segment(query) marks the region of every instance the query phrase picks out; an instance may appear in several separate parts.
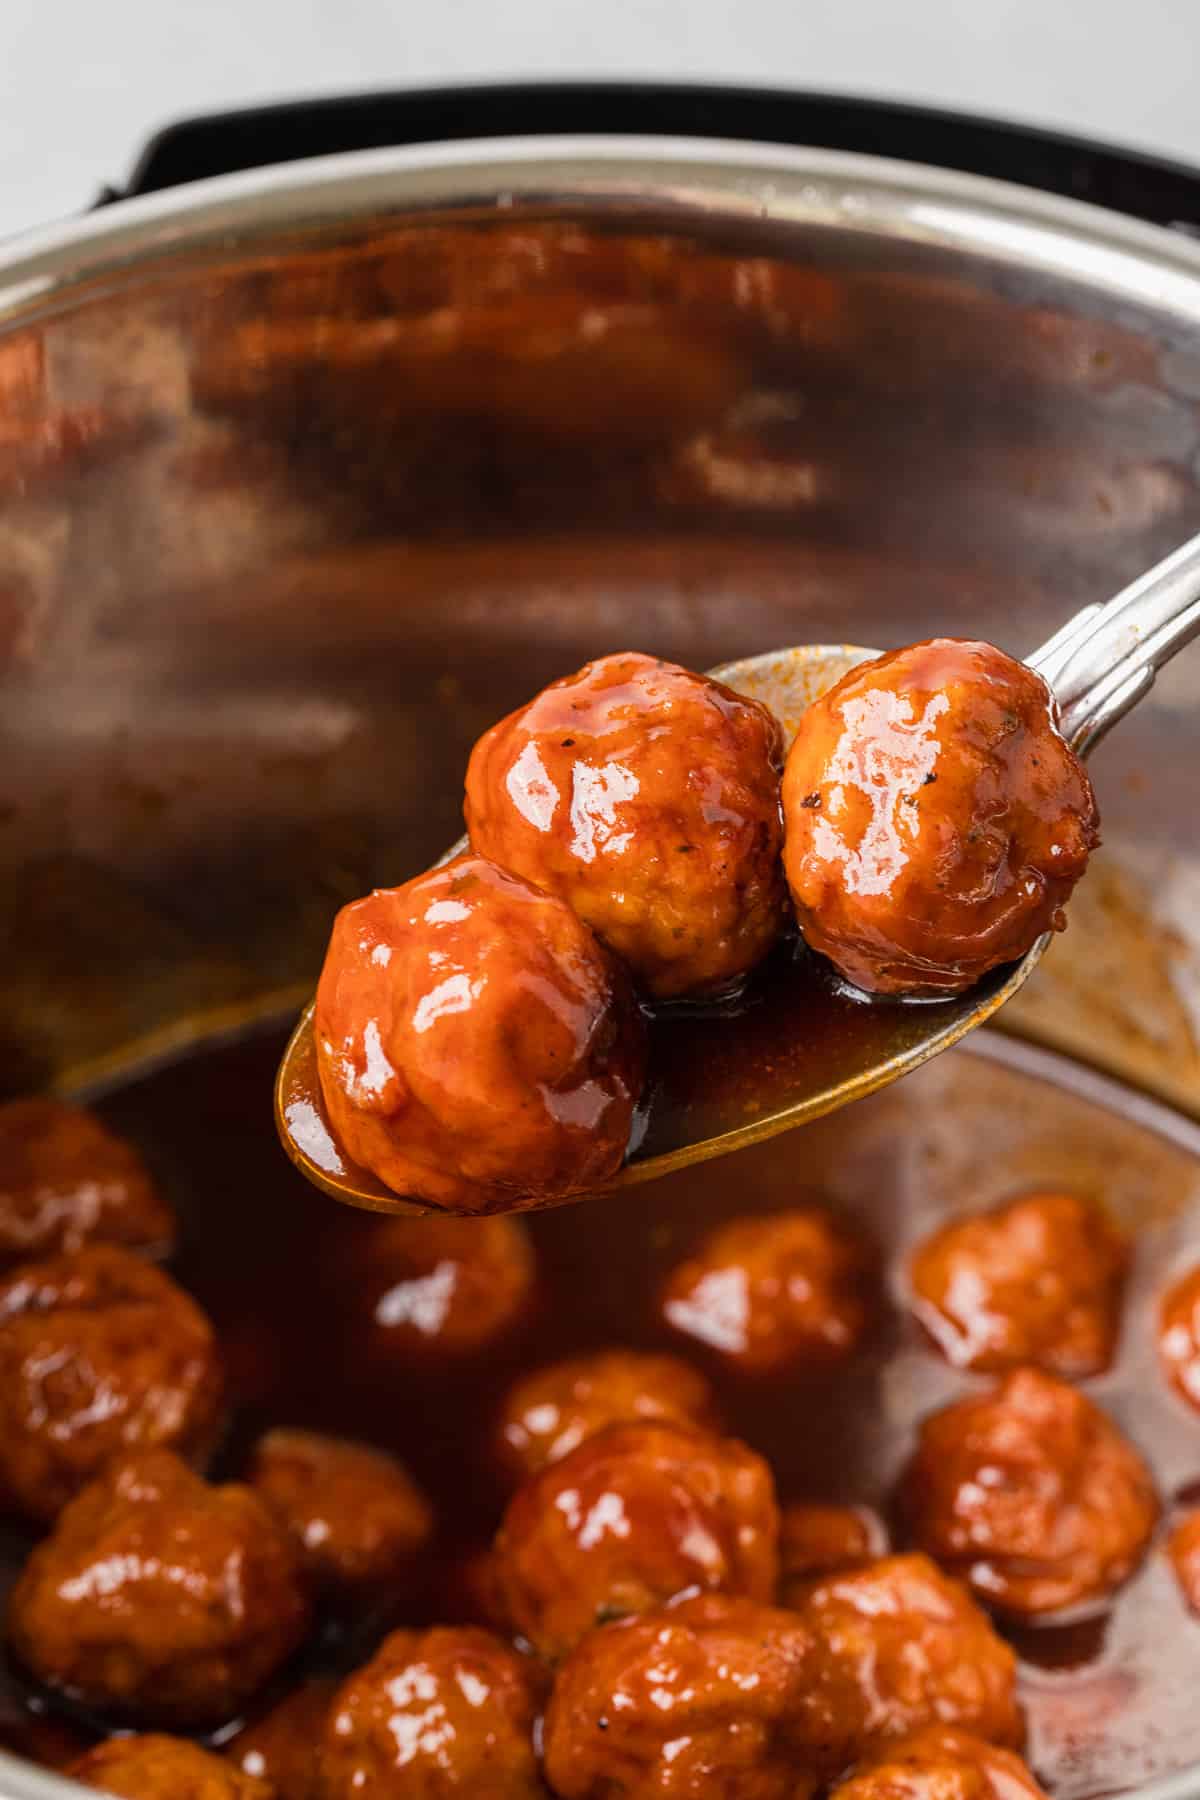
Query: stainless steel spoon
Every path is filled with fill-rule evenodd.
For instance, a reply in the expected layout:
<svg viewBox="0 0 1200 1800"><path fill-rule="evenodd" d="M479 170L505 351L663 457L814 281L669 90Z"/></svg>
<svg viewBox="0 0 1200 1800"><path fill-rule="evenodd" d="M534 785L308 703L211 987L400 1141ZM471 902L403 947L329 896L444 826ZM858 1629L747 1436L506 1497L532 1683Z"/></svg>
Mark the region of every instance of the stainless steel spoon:
<svg viewBox="0 0 1200 1800"><path fill-rule="evenodd" d="M735 1034L721 1008L671 1009L652 1025L651 1087L624 1166L608 1187L649 1180L694 1161L712 1158L797 1126L880 1089L957 1042L989 1018L1025 983L1045 950L1046 936L1019 963L994 972L966 993L933 1002L866 1002L854 1007L818 957L775 970L766 986L774 1003L750 1002ZM1200 535L1105 604L1090 604L1026 660L1048 681L1058 699L1062 732L1084 755L1150 690L1158 670L1200 630ZM396 1195L342 1155L330 1131L320 1097L310 1005L302 1015L280 1063L275 1090L276 1124L287 1153L309 1180L340 1201L379 1212L418 1213L432 1209ZM718 680L765 703L780 718L789 744L802 711L854 666L880 653L860 646L808 645L731 662L709 671ZM467 848L465 837L445 852L444 862Z"/></svg>

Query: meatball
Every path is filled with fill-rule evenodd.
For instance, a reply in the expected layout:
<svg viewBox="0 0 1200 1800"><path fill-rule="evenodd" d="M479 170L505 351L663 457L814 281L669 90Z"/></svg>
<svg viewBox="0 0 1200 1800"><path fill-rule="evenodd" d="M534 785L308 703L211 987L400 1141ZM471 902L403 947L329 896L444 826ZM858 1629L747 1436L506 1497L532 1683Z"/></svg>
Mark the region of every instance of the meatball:
<svg viewBox="0 0 1200 1800"><path fill-rule="evenodd" d="M818 1772L804 1734L806 1692L813 1652L810 1634L794 1614L737 1597L705 1594L589 1633L559 1669L544 1723L544 1760L548 1781L561 1800L649 1800L661 1794L684 1800L736 1795L759 1800L801 1800L815 1788Z"/></svg>
<svg viewBox="0 0 1200 1800"><path fill-rule="evenodd" d="M963 991L992 968L1021 958L1044 932L1064 929L1064 906L1099 840L1097 807L1085 769L1058 731L1053 696L1040 676L987 643L937 638L890 653L851 671L803 715L784 774L785 870L806 941L860 989L883 994L944 995Z"/></svg>
<svg viewBox="0 0 1200 1800"><path fill-rule="evenodd" d="M645 1612L687 1588L719 1589L766 1602L773 1598L778 1571L778 1512L771 1473L765 1462L741 1443L663 1423L615 1424L586 1439L577 1449L530 1478L512 1497L496 1541L498 1581L505 1612L518 1633L546 1657L558 1658L595 1625L625 1614Z"/></svg>
<svg viewBox="0 0 1200 1800"><path fill-rule="evenodd" d="M961 1400L926 1418L901 1486L901 1504L918 1544L959 1575L996 1610L1016 1618L1030 1618L1105 1602L1141 1563L1159 1515L1151 1473L1136 1450L1088 1398L1056 1378L1033 1369L1021 1369L988 1392Z"/></svg>
<svg viewBox="0 0 1200 1800"><path fill-rule="evenodd" d="M1200 1616L1200 1508L1186 1513L1174 1527L1167 1543L1167 1551L1184 1599L1193 1612Z"/></svg>
<svg viewBox="0 0 1200 1800"><path fill-rule="evenodd" d="M888 1748L878 1759L856 1770L852 1777L835 1788L830 1800L1045 1800L1044 1793L1021 1758L1011 1751L988 1743L969 1732L934 1725Z"/></svg>
<svg viewBox="0 0 1200 1800"><path fill-rule="evenodd" d="M50 1098L13 1101L0 1107L0 1266L19 1259L75 1250L92 1241L108 1242L143 1251L166 1252L176 1236L174 1219L137 1152L86 1110Z"/></svg>
<svg viewBox="0 0 1200 1800"><path fill-rule="evenodd" d="M115 1246L97 1245L20 1267L0 1281L0 1492L33 1518L48 1520L120 1450L161 1445L198 1457L211 1447L220 1415L223 1381L213 1328L194 1302L163 1272Z"/></svg>
<svg viewBox="0 0 1200 1800"><path fill-rule="evenodd" d="M782 730L767 709L716 682L649 656L623 652L600 659L552 685L485 733L473 749L467 773L465 815L473 848L564 899L625 962L648 993L663 998L721 990L741 979L770 949L785 922L786 898L779 861Z"/></svg>
<svg viewBox="0 0 1200 1800"><path fill-rule="evenodd" d="M509 1217L461 1219L433 1215L421 1218L382 1221L354 1218L342 1278L353 1283L356 1313L362 1314L373 1349L444 1356L471 1353L509 1333L527 1314L534 1298L536 1275L534 1252L524 1225Z"/></svg>
<svg viewBox="0 0 1200 1800"><path fill-rule="evenodd" d="M666 1279L660 1307L665 1320L675 1330L708 1347L743 1373L758 1376L785 1372L802 1363L825 1363L848 1355L859 1344L868 1323L872 1260L861 1243L822 1209L809 1208L736 1219L715 1229Z"/></svg>
<svg viewBox="0 0 1200 1800"><path fill-rule="evenodd" d="M320 1678L305 1682L259 1719L242 1729L224 1748L223 1755L242 1774L267 1783L277 1800L324 1800L320 1777L320 1755L325 1725L335 1689L332 1679Z"/></svg>
<svg viewBox="0 0 1200 1800"><path fill-rule="evenodd" d="M228 1762L186 1740L156 1733L112 1738L94 1747L66 1771L80 1784L126 1800L278 1800L274 1789L263 1781L230 1766Z"/></svg>
<svg viewBox="0 0 1200 1800"><path fill-rule="evenodd" d="M781 1521L780 1553L781 1571L780 1595L785 1604L797 1604L816 1577L856 1569L887 1554L887 1532L881 1519L867 1507L796 1502L784 1508Z"/></svg>
<svg viewBox="0 0 1200 1800"><path fill-rule="evenodd" d="M919 1246L910 1264L912 1303L916 1317L946 1358L958 1367L997 1372L1028 1362L1067 1379L1082 1379L1101 1373L1111 1362L1119 1330L1121 1300L1129 1262L1128 1242L1099 1203L1071 1194L1033 1191L976 1216L949 1222Z"/></svg>
<svg viewBox="0 0 1200 1800"><path fill-rule="evenodd" d="M1200 1264L1175 1282L1163 1297L1160 1318L1160 1352L1165 1369L1180 1395L1194 1407L1200 1409Z"/></svg>
<svg viewBox="0 0 1200 1800"><path fill-rule="evenodd" d="M459 1793L485 1800L542 1800L544 1794L533 1744L534 1723L540 1707L540 1678L535 1664L487 1632L466 1626L418 1631L400 1630L387 1637L370 1663L353 1674L338 1690L328 1715L322 1760L323 1800L353 1800L360 1794L418 1800L440 1800Z"/></svg>
<svg viewBox="0 0 1200 1800"><path fill-rule="evenodd" d="M275 1429L259 1440L248 1481L294 1540L311 1581L319 1590L346 1598L360 1592L373 1597L400 1573L410 1557L429 1540L433 1527L432 1507L403 1467L394 1457L368 1446L301 1430Z"/></svg>
<svg viewBox="0 0 1200 1800"><path fill-rule="evenodd" d="M1019 1745L1024 1732L1015 1694L1016 1658L966 1592L921 1554L890 1556L854 1572L839 1574L812 1585L796 1612L818 1645L806 1697L806 1731L828 1774L835 1774L860 1757L929 1724L961 1726L997 1743Z"/></svg>
<svg viewBox="0 0 1200 1800"><path fill-rule="evenodd" d="M212 1726L230 1719L303 1640L309 1621L296 1550L255 1494L243 1486L209 1487L172 1452L148 1449L117 1459L63 1510L53 1534L34 1549L12 1592L8 1612L9 1640L19 1660L44 1684L101 1713L181 1726Z"/></svg>
<svg viewBox="0 0 1200 1800"><path fill-rule="evenodd" d="M644 1072L644 1026L626 974L565 903L476 855L465 855L396 889L377 890L337 914L317 992L314 1025L321 1090L335 1135L346 1153L395 1192L452 1212L476 1213L585 1191L616 1173L623 1161Z"/></svg>
<svg viewBox="0 0 1200 1800"><path fill-rule="evenodd" d="M609 1424L658 1419L685 1425L709 1426L713 1419L712 1391L705 1377L675 1357L612 1349L575 1357L541 1368L522 1378L510 1390L501 1409L500 1436L504 1459L521 1474L532 1474L577 1448L585 1439Z"/></svg>

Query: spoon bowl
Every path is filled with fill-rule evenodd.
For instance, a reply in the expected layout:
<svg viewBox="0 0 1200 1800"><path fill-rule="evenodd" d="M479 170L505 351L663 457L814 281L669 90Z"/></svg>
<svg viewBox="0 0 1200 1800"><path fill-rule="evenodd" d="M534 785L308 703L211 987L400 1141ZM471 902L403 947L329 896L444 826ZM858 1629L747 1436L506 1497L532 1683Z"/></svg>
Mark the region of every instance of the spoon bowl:
<svg viewBox="0 0 1200 1800"><path fill-rule="evenodd" d="M602 1191L648 1180L778 1134L879 1090L952 1045L995 1013L1028 980L1049 938L1040 939L1020 962L994 972L965 993L927 1001L866 999L798 943L782 945L731 1000L705 1004L676 1003L656 1009L650 1020L650 1083L636 1118L626 1162ZM366 1170L348 1160L335 1141L321 1098L311 1003L302 1014L280 1063L275 1092L275 1121L287 1154L310 1181L341 1202L381 1213L421 1213L436 1209L394 1194ZM708 673L736 691L764 703L780 721L789 746L804 711L853 668L880 652L855 645L808 645L725 663ZM446 862L468 847L465 837L445 851ZM575 1194L529 1204L560 1204L583 1197ZM737 1055L728 1055L731 1029L736 1030Z"/></svg>

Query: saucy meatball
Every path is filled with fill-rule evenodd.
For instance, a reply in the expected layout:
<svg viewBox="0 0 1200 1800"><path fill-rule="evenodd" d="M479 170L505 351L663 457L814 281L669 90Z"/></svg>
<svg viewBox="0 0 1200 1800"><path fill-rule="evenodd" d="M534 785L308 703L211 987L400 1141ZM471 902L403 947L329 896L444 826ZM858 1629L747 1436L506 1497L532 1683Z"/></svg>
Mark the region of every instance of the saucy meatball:
<svg viewBox="0 0 1200 1800"><path fill-rule="evenodd" d="M146 1734L112 1738L94 1747L66 1771L79 1783L125 1800L277 1800L276 1791L266 1783L235 1768L217 1756L184 1739L157 1734Z"/></svg>
<svg viewBox="0 0 1200 1800"><path fill-rule="evenodd" d="M1184 1599L1191 1610L1200 1616L1200 1508L1186 1513L1174 1527L1167 1543L1167 1552Z"/></svg>
<svg viewBox="0 0 1200 1800"><path fill-rule="evenodd" d="M115 1243L134 1250L166 1252L176 1236L174 1219L136 1150L84 1109L50 1098L33 1098L0 1105L0 1268L11 1261L77 1249L92 1241Z"/></svg>
<svg viewBox="0 0 1200 1800"><path fill-rule="evenodd" d="M288 1536L248 1487L207 1485L170 1451L149 1449L117 1459L64 1509L51 1536L34 1549L13 1590L8 1609L9 1640L19 1660L42 1682L100 1713L185 1726L215 1725L231 1718L304 1639L309 1620L297 1555Z"/></svg>
<svg viewBox="0 0 1200 1800"><path fill-rule="evenodd" d="M1180 1395L1194 1407L1200 1409L1200 1265L1185 1274L1170 1287L1163 1299L1160 1318L1160 1352L1166 1371Z"/></svg>
<svg viewBox="0 0 1200 1800"><path fill-rule="evenodd" d="M625 1614L644 1612L688 1588L718 1589L765 1601L773 1598L778 1571L778 1512L771 1473L765 1462L741 1443L663 1423L613 1425L586 1439L577 1449L530 1478L510 1501L496 1543L499 1586L506 1612L517 1632L547 1658L558 1658L597 1624Z"/></svg>
<svg viewBox="0 0 1200 1800"><path fill-rule="evenodd" d="M704 1594L588 1633L559 1670L544 1722L544 1760L548 1781L561 1800L648 1800L665 1794L683 1800L742 1795L758 1800L801 1800L816 1787L817 1771L802 1727L813 1646L809 1632L794 1614L736 1597Z"/></svg>
<svg viewBox="0 0 1200 1800"><path fill-rule="evenodd" d="M335 1135L346 1154L396 1192L453 1212L477 1212L581 1192L615 1174L623 1161L644 1072L644 1027L626 974L565 903L476 855L465 855L398 888L378 890L337 914L317 992L314 1026L321 1089Z"/></svg>
<svg viewBox="0 0 1200 1800"><path fill-rule="evenodd" d="M887 1554L887 1532L881 1519L867 1507L795 1502L782 1510L780 1550L781 1573L780 1596L785 1604L796 1604L816 1577L852 1570Z"/></svg>
<svg viewBox="0 0 1200 1800"><path fill-rule="evenodd" d="M1064 906L1099 840L1098 808L1084 767L1058 731L1053 695L1039 675L987 643L939 638L890 653L854 669L804 713L788 758L783 784L786 873L805 940L859 988L875 993L942 995L963 991L993 967L1021 958L1044 932L1065 928Z"/></svg>
<svg viewBox="0 0 1200 1800"><path fill-rule="evenodd" d="M833 1576L812 1586L796 1611L817 1645L806 1697L806 1730L829 1774L922 1727L934 1723L962 1726L993 1742L1020 1745L1024 1730L1015 1695L1016 1658L966 1591L921 1554L887 1557L856 1571Z"/></svg>
<svg viewBox="0 0 1200 1800"><path fill-rule="evenodd" d="M958 1573L996 1610L1021 1619L1105 1602L1140 1564L1157 1522L1158 1505L1151 1474L1135 1448L1088 1398L1053 1376L1023 1368L987 1393L969 1396L928 1417L921 1426L917 1448L900 1485L902 1506L917 1542L941 1563Z"/></svg>
<svg viewBox="0 0 1200 1800"><path fill-rule="evenodd" d="M969 1732L934 1725L890 1747L877 1760L857 1769L852 1777L836 1787L830 1800L1045 1800L1044 1793L1025 1763L1013 1751L988 1743Z"/></svg>
<svg viewBox="0 0 1200 1800"><path fill-rule="evenodd" d="M1111 1362L1119 1330L1121 1300L1129 1262L1129 1244L1100 1204L1077 1195L1035 1191L1003 1203L979 1215L947 1223L919 1246L910 1264L911 1301L918 1321L949 1361L960 1367L996 1373L1027 1362L1068 1379L1082 1379L1101 1373Z"/></svg>
<svg viewBox="0 0 1200 1800"><path fill-rule="evenodd" d="M214 1330L194 1302L167 1275L124 1250L96 1244L76 1252L21 1266L0 1281L0 1493L32 1517L48 1520L119 1451L162 1444L192 1457L210 1449L220 1415L223 1383Z"/></svg>
<svg viewBox="0 0 1200 1800"><path fill-rule="evenodd" d="M320 1755L324 1731L336 1685L331 1679L312 1679L293 1691L262 1717L243 1728L223 1750L224 1757L242 1774L266 1782L277 1800L324 1800L320 1776Z"/></svg>
<svg viewBox="0 0 1200 1800"><path fill-rule="evenodd" d="M778 937L785 918L785 895L779 863L782 730L766 708L705 677L646 655L609 655L554 683L483 735L473 749L467 773L465 815L473 848L564 899L624 961L647 992L663 998L728 988L759 962Z"/></svg>
<svg viewBox="0 0 1200 1800"><path fill-rule="evenodd" d="M537 1666L486 1631L465 1627L395 1632L385 1640L370 1663L351 1676L337 1692L327 1718L322 1762L323 1800L353 1800L361 1793L401 1800L439 1800L459 1793L485 1800L542 1800L544 1794L533 1744L533 1731L541 1696Z"/></svg>
<svg viewBox="0 0 1200 1800"><path fill-rule="evenodd" d="M502 1453L508 1464L523 1474L532 1474L577 1448L584 1440L610 1424L658 1419L685 1425L709 1426L714 1418L711 1387L703 1375L675 1357L613 1349L572 1358L541 1368L522 1378L510 1390L501 1409L500 1434Z"/></svg>
<svg viewBox="0 0 1200 1800"><path fill-rule="evenodd" d="M867 1327L872 1260L863 1245L828 1214L814 1207L737 1219L716 1229L666 1278L661 1303L662 1316L674 1330L702 1344L747 1375L782 1373L801 1363L823 1363L846 1356L857 1346Z"/></svg>
<svg viewBox="0 0 1200 1800"><path fill-rule="evenodd" d="M434 1216L384 1221L355 1219L342 1277L353 1284L356 1311L363 1316L374 1349L443 1357L473 1352L509 1333L527 1314L535 1297L536 1265L530 1238L521 1222L505 1216L464 1219Z"/></svg>
<svg viewBox="0 0 1200 1800"><path fill-rule="evenodd" d="M431 1505L396 1458L368 1446L307 1431L276 1429L263 1436L256 1449L247 1480L294 1540L310 1580L323 1591L346 1597L360 1591L373 1594L393 1580L433 1532Z"/></svg>

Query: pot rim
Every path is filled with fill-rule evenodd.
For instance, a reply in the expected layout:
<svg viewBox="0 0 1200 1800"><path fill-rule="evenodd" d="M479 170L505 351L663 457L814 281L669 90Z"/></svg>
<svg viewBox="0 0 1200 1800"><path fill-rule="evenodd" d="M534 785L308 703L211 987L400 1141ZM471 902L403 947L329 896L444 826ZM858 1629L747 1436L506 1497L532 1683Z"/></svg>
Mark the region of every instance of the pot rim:
<svg viewBox="0 0 1200 1800"><path fill-rule="evenodd" d="M613 135L490 138L334 155L220 176L105 206L97 212L44 227L0 244L0 333L51 316L82 299L132 286L154 265L259 250L280 239L343 232L348 225L436 212L490 212L498 221L532 210L629 218L640 213L685 226L689 220L757 222L787 234L790 227L813 226L979 256L1017 271L1063 277L1159 312L1173 313L1200 328L1200 242L1106 209L995 179L872 155L697 137ZM72 1800L88 1791L71 1779L0 1750L0 1795L5 1800ZM1130 1800L1200 1800L1200 1770L1195 1765L1129 1790Z"/></svg>
<svg viewBox="0 0 1200 1800"><path fill-rule="evenodd" d="M220 176L104 207L96 212L35 230L0 246L0 331L56 312L84 293L111 292L136 281L150 264L262 249L277 239L342 232L349 225L438 212L490 212L496 219L530 210L630 217L641 213L684 225L689 219L757 222L785 233L793 226L814 226L983 257L1016 270L1065 277L1126 301L1200 321L1200 244L1177 232L1096 206L995 179L872 155L695 137L665 138L611 135L487 139L347 153Z"/></svg>

